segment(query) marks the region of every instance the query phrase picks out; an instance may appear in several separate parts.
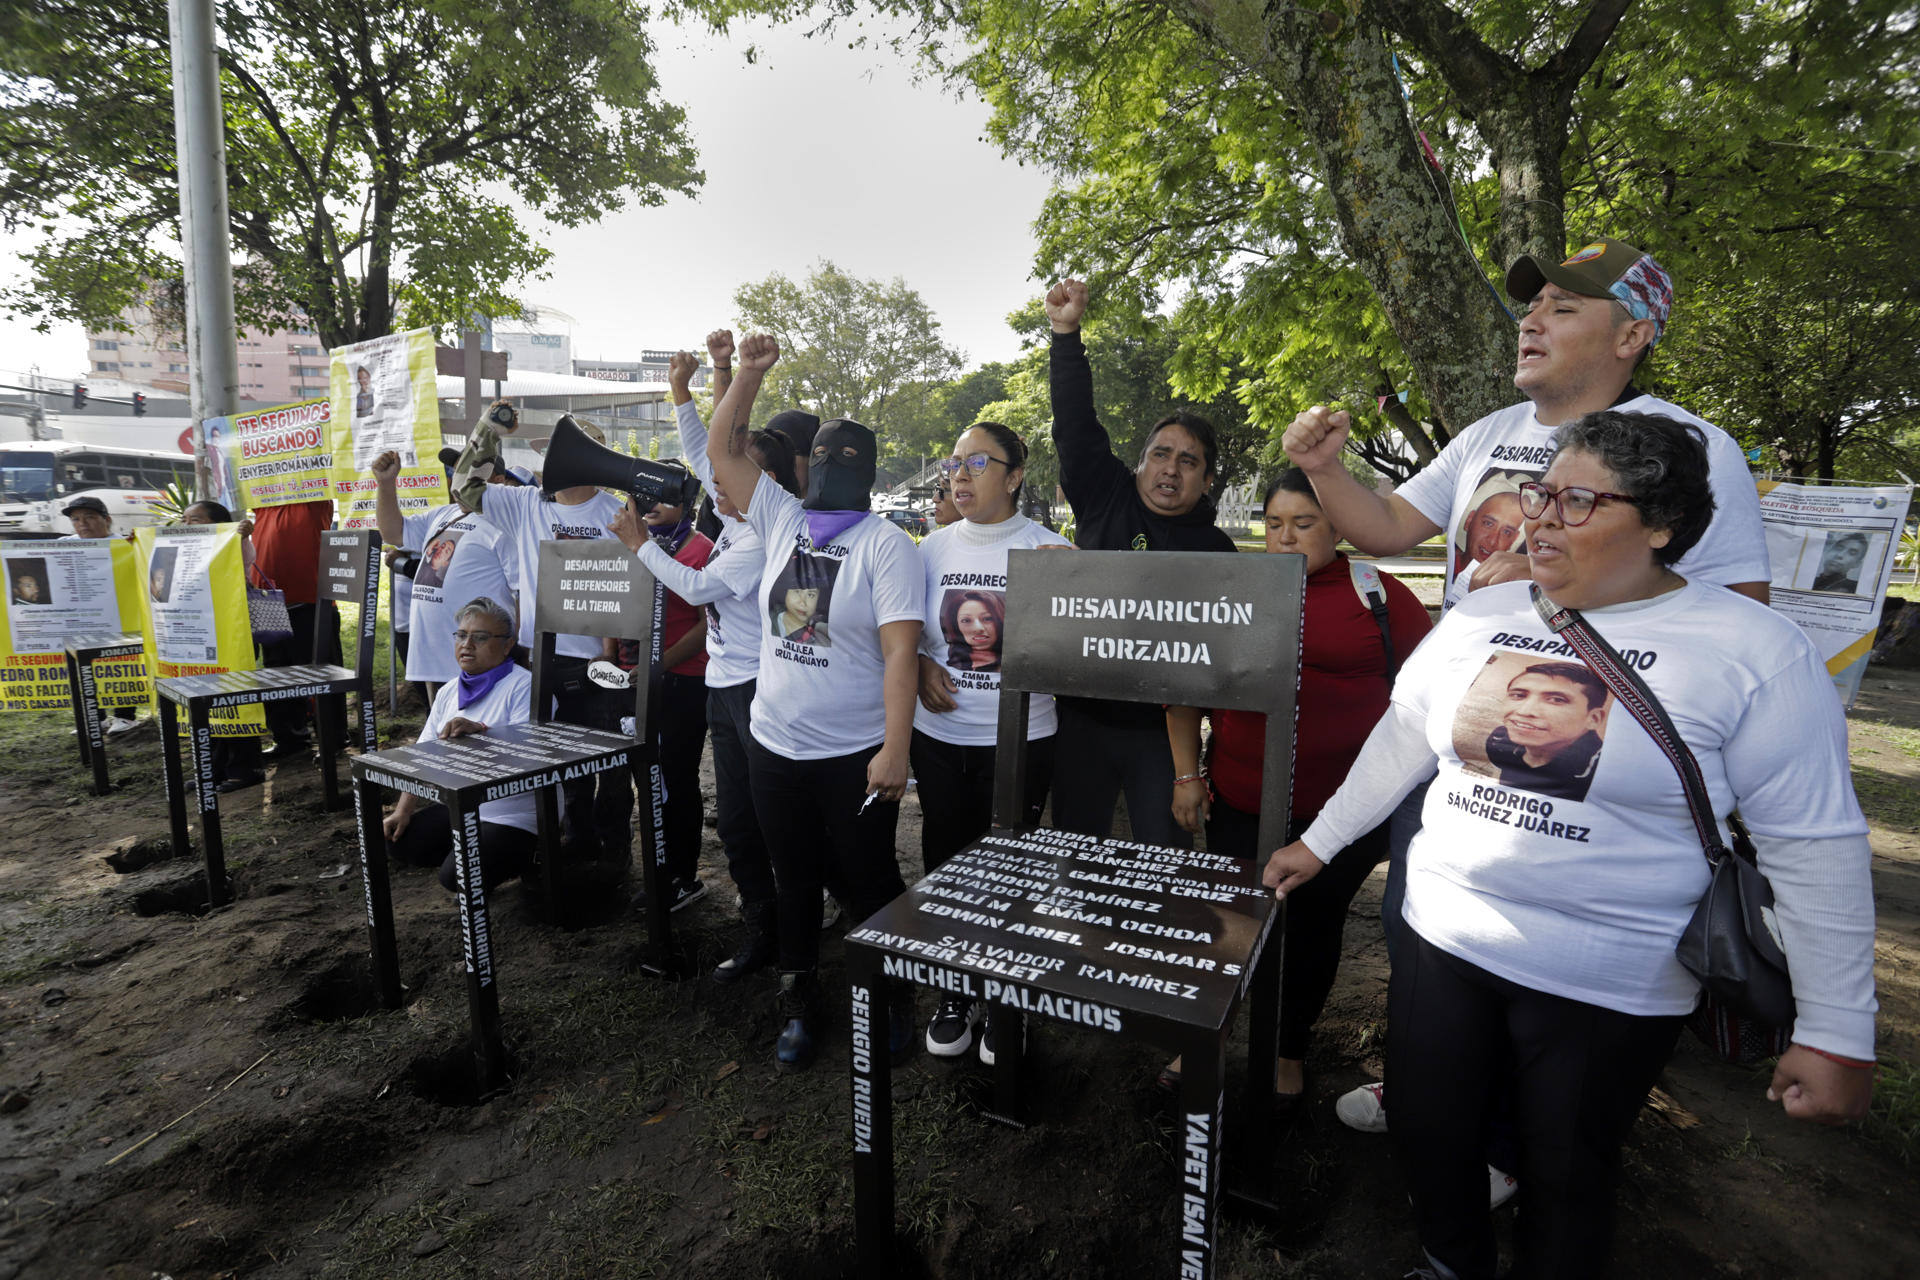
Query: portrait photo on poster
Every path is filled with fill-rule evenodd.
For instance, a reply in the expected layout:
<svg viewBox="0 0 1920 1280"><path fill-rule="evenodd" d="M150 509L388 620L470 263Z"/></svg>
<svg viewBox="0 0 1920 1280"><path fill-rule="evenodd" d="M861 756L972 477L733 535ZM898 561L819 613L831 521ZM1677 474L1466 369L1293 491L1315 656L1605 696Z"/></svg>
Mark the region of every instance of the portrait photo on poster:
<svg viewBox="0 0 1920 1280"><path fill-rule="evenodd" d="M6 559L10 599L16 605L40 606L54 603L46 559L38 556L17 556Z"/></svg>
<svg viewBox="0 0 1920 1280"><path fill-rule="evenodd" d="M154 550L149 570L149 597L155 603L170 602L179 552L176 547L158 547Z"/></svg>
<svg viewBox="0 0 1920 1280"><path fill-rule="evenodd" d="M946 665L956 670L996 671L1000 669L1005 618L1004 594L996 591L971 588L947 590L943 595L940 613L943 636L947 649Z"/></svg>
<svg viewBox="0 0 1920 1280"><path fill-rule="evenodd" d="M1454 533L1452 574L1457 575L1472 566L1485 562L1492 554L1514 550L1521 533L1521 518L1518 490L1520 484L1537 478L1537 473L1498 468L1487 470L1473 489L1465 515Z"/></svg>
<svg viewBox="0 0 1920 1280"><path fill-rule="evenodd" d="M770 584L767 597L771 629L775 637L820 647L831 647L829 617L833 587L840 568L839 562L824 556L813 556L796 549L781 573Z"/></svg>
<svg viewBox="0 0 1920 1280"><path fill-rule="evenodd" d="M1812 591L1852 595L1860 594L1862 577L1869 559L1872 537L1866 532L1850 530L1829 530L1823 536L1818 563L1811 586Z"/></svg>
<svg viewBox="0 0 1920 1280"><path fill-rule="evenodd" d="M1612 698L1603 682L1582 663L1515 653L1492 654L1464 697L1455 715L1451 741L1466 771L1498 779L1501 784L1557 799L1584 801L1600 760Z"/></svg>
<svg viewBox="0 0 1920 1280"><path fill-rule="evenodd" d="M366 364L350 365L353 372L354 382L354 418L363 418L371 416L375 406L375 397L372 372Z"/></svg>

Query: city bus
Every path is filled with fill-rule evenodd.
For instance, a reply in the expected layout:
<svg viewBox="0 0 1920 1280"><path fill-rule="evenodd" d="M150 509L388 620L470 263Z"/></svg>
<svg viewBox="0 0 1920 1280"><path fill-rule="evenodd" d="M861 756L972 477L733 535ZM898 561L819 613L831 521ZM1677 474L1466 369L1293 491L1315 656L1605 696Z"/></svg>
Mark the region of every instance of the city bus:
<svg viewBox="0 0 1920 1280"><path fill-rule="evenodd" d="M0 441L0 538L42 538L62 536L73 531L61 510L79 496L98 497L106 506L117 534L161 521L153 509L168 485L177 482L190 493L194 484L194 459L184 453L124 448L109 448L68 441Z"/></svg>

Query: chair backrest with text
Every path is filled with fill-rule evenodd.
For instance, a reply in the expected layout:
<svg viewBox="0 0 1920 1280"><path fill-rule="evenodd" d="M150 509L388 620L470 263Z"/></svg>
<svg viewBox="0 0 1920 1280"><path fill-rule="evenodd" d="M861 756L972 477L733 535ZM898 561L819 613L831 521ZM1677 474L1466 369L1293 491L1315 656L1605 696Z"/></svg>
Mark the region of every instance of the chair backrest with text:
<svg viewBox="0 0 1920 1280"><path fill-rule="evenodd" d="M378 618L381 537L377 531L370 529L324 530L320 533L318 582L318 600L360 607L356 647L352 663L361 703L362 751L377 750L375 720L372 708L372 674ZM316 624L312 663L323 666L325 649L323 628Z"/></svg>
<svg viewBox="0 0 1920 1280"><path fill-rule="evenodd" d="M568 634L638 641L642 662L635 670L635 740L650 743L656 736L648 715L659 706L661 683L661 632L664 624L665 592L637 556L616 540L551 540L542 544L536 589L533 670L534 719L547 721L552 692L550 671L557 635Z"/></svg>
<svg viewBox="0 0 1920 1280"><path fill-rule="evenodd" d="M1273 850L1284 844L1289 815L1306 562L1303 555L1019 550L1009 553L993 812L995 830L1012 830L1024 814L1027 722L1032 693L1266 712L1267 720L1258 849Z"/></svg>

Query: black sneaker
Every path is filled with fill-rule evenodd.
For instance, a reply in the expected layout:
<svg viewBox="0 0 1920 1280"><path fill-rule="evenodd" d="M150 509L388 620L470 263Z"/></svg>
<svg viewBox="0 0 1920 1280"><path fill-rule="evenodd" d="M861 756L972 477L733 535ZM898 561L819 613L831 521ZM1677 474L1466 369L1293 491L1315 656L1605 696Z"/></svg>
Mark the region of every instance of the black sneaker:
<svg viewBox="0 0 1920 1280"><path fill-rule="evenodd" d="M979 1059L983 1065L993 1066L995 1062L995 1034L996 1022L988 1015L983 1017L979 1045ZM1022 1049L1024 1049L1024 1036L1025 1026L1022 1022Z"/></svg>
<svg viewBox="0 0 1920 1280"><path fill-rule="evenodd" d="M674 880L669 883L668 908L670 912L678 911L698 901L707 895L708 889L704 882L695 877L685 880ZM648 909L648 896L643 888L630 899L631 908L636 914L644 916Z"/></svg>
<svg viewBox="0 0 1920 1280"><path fill-rule="evenodd" d="M944 1057L957 1057L965 1055L973 1046L975 1025L981 1020L982 1012L973 1000L965 997L946 996L942 999L935 1014L928 1024L925 1035L926 1049L931 1054Z"/></svg>

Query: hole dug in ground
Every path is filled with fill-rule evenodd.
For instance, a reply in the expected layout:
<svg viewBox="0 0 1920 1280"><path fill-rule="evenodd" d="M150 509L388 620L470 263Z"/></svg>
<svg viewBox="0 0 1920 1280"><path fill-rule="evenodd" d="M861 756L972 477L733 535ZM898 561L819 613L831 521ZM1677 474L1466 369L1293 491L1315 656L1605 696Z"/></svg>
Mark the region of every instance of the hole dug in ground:
<svg viewBox="0 0 1920 1280"><path fill-rule="evenodd" d="M383 1010L368 958L360 955L340 958L306 981L301 994L288 1006L287 1011L293 1018L312 1023L327 1023L363 1017Z"/></svg>
<svg viewBox="0 0 1920 1280"><path fill-rule="evenodd" d="M211 909L205 873L199 874L140 891L133 896L134 913L143 918L180 914L196 917L207 915ZM218 904L223 906L233 901L236 893L234 882L230 876L222 886Z"/></svg>
<svg viewBox="0 0 1920 1280"><path fill-rule="evenodd" d="M119 841L114 851L106 855L104 860L111 869L120 874L128 874L145 868L158 862L172 858L173 854L170 838L164 837L133 838Z"/></svg>
<svg viewBox="0 0 1920 1280"><path fill-rule="evenodd" d="M442 1050L426 1053L415 1058L396 1079L400 1087L414 1096L437 1105L452 1107L475 1107L498 1095L504 1089L482 1090L480 1083L480 1066L472 1046L463 1037L461 1041ZM506 1072L509 1088L518 1068L513 1056L509 1053Z"/></svg>

